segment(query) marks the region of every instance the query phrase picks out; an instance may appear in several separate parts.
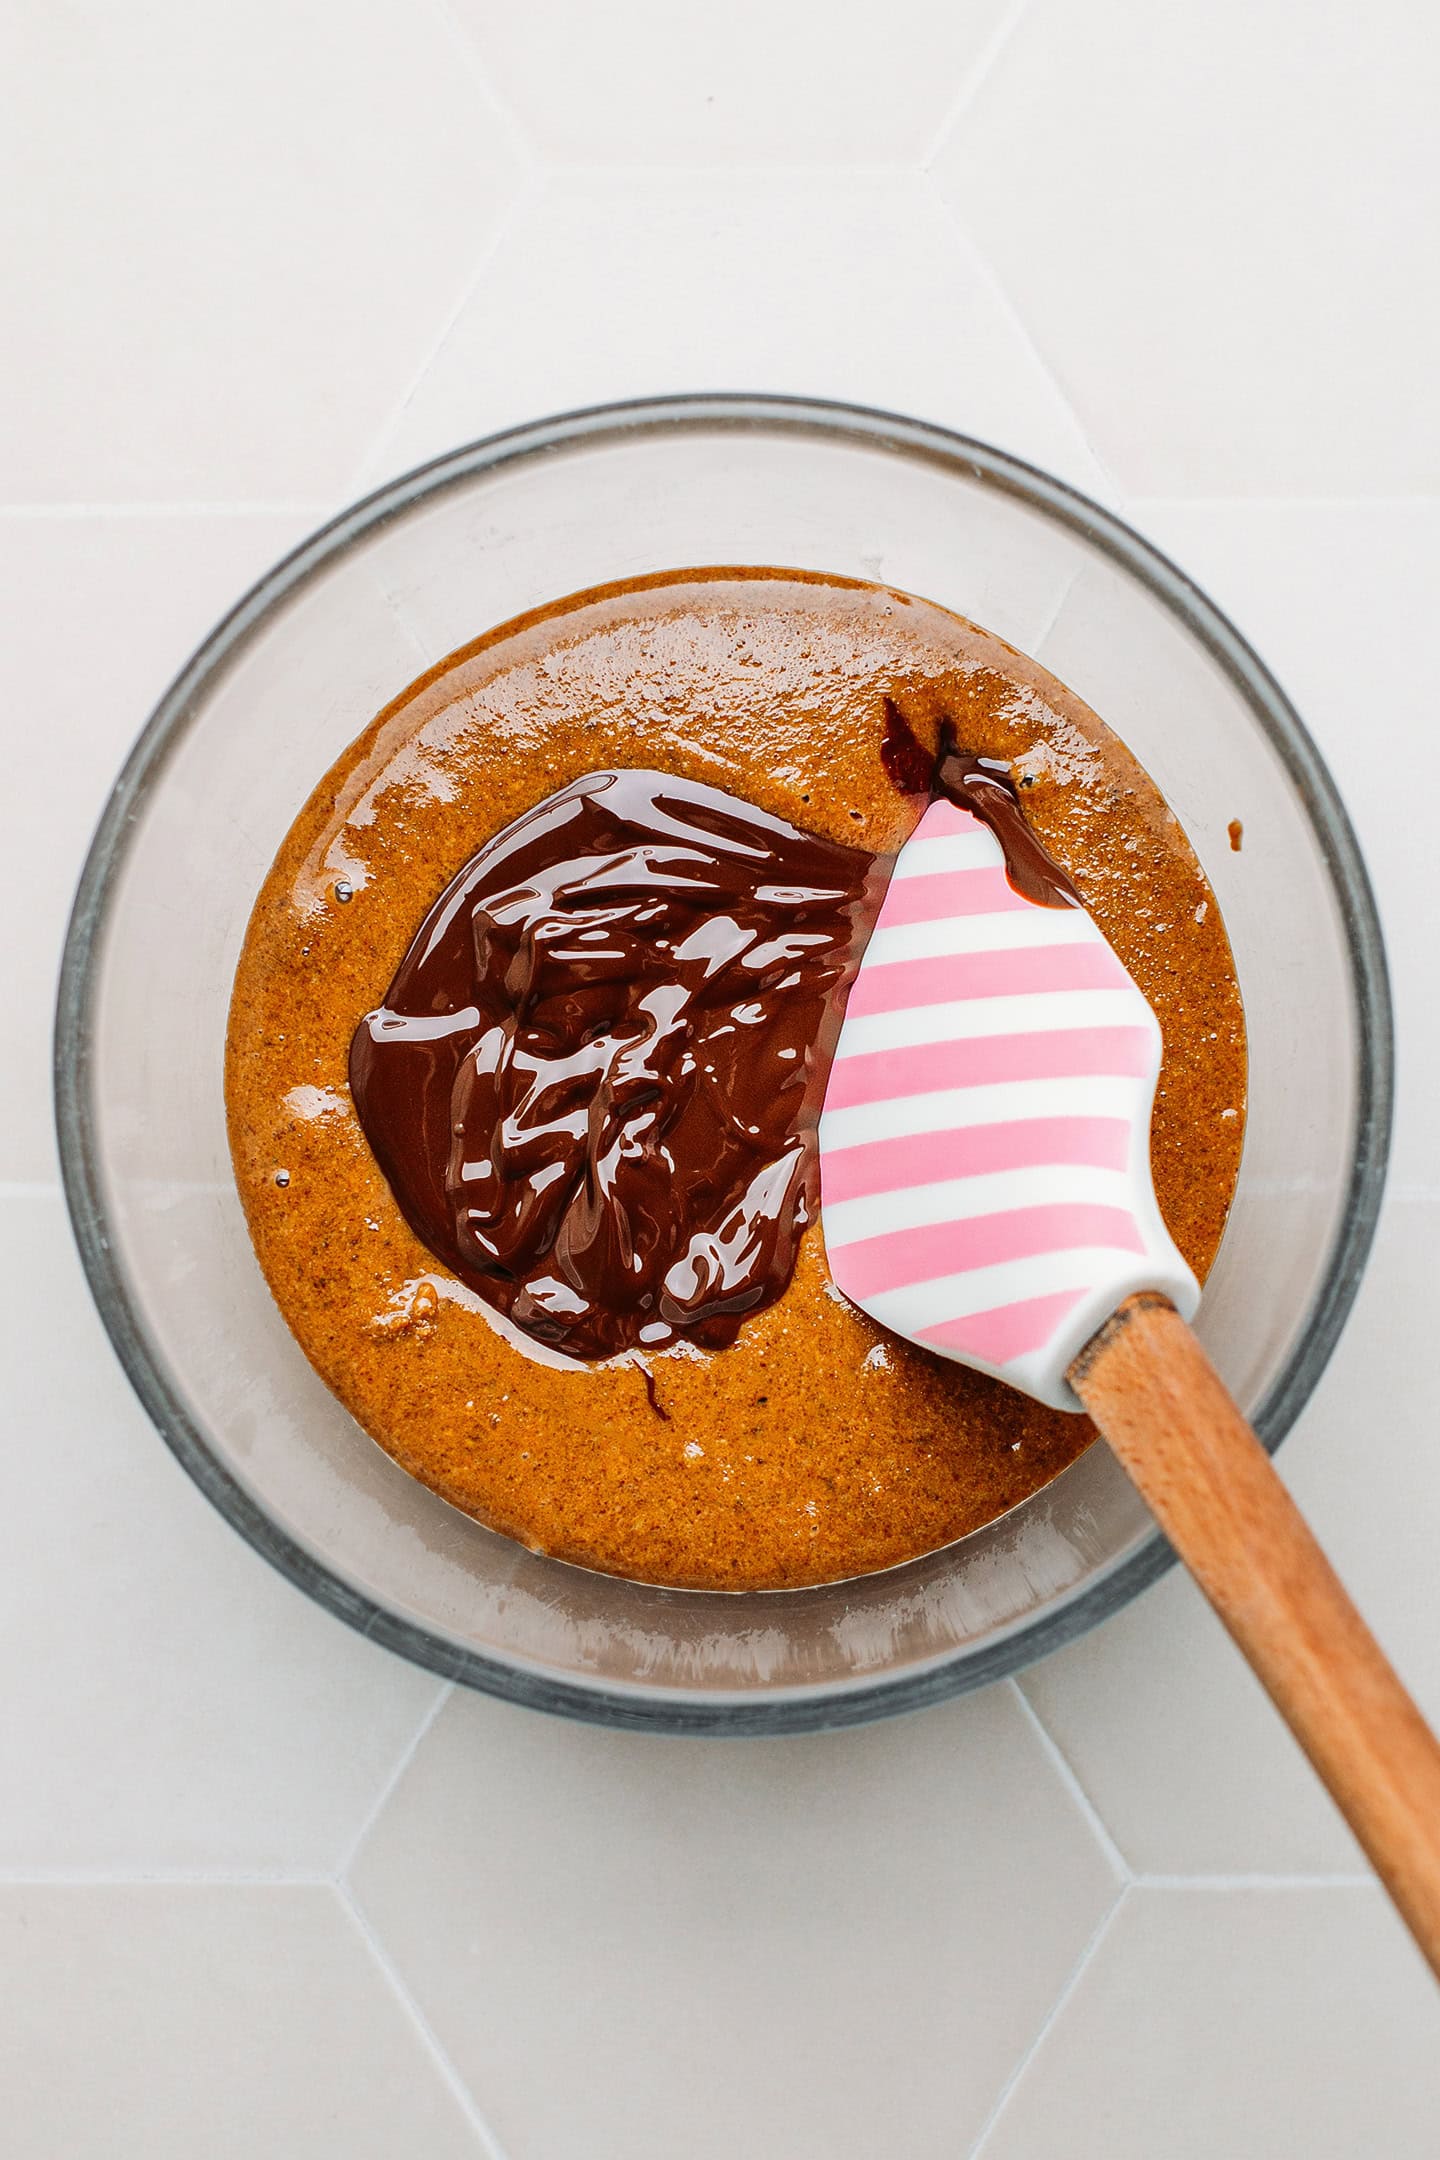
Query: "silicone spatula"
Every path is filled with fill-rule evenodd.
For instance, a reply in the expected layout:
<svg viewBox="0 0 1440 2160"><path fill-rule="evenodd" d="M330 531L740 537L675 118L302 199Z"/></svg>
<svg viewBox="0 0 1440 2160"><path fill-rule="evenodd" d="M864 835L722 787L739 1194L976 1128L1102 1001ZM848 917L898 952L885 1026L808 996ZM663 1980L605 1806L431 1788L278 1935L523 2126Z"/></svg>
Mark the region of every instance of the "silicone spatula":
<svg viewBox="0 0 1440 2160"><path fill-rule="evenodd" d="M819 1129L822 1229L836 1286L881 1324L929 1351L992 1375L1049 1405L1090 1414L1327 1784L1438 1976L1440 1972L1440 1748L1355 1608L1189 1326L1201 1295L1156 1206L1149 1159L1150 1115L1163 1044L1156 1016L1060 870L1025 825L1006 768L950 751L937 769L952 798L933 801L898 857L846 1008Z"/></svg>

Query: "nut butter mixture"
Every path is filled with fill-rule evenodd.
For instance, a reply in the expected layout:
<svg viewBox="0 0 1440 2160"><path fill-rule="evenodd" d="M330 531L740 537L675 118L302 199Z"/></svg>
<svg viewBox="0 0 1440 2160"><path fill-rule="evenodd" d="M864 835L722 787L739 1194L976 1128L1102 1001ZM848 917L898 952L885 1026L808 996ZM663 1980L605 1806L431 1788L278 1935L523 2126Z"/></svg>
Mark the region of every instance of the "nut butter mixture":
<svg viewBox="0 0 1440 2160"><path fill-rule="evenodd" d="M262 1268L305 1353L367 1431L408 1470L463 1509L540 1551L654 1583L735 1588L788 1587L880 1569L948 1542L1018 1503L1084 1450L1091 1426L888 1336L839 1297L825 1270L813 1133L844 998L895 852L919 817L941 740L1008 766L1026 818L1151 1001L1166 1042L1151 1139L1157 1196L1178 1245L1202 1279L1217 1247L1239 1166L1246 1081L1243 1022L1229 946L1212 893L1172 813L1122 743L1036 664L951 613L888 589L771 570L676 572L578 596L490 633L406 690L329 772L297 819L259 897L237 973L226 1069L235 1168Z"/></svg>

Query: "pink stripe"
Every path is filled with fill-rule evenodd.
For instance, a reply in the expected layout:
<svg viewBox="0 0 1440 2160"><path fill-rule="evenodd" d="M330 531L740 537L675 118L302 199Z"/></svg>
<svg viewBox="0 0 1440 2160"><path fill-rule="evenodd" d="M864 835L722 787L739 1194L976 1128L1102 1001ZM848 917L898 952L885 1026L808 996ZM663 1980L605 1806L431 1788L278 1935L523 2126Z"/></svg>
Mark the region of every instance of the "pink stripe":
<svg viewBox="0 0 1440 2160"><path fill-rule="evenodd" d="M1130 978L1108 945L1097 943L951 955L892 962L872 961L862 968L849 996L847 1014L855 1017L965 998L1126 986Z"/></svg>
<svg viewBox="0 0 1440 2160"><path fill-rule="evenodd" d="M1013 889L1002 866L988 866L893 879L887 889L877 921L878 930L953 917L1015 911L1036 905Z"/></svg>
<svg viewBox="0 0 1440 2160"><path fill-rule="evenodd" d="M962 836L984 829L982 822L972 813L942 797L929 806L911 837L912 840L919 837L932 838Z"/></svg>
<svg viewBox="0 0 1440 2160"><path fill-rule="evenodd" d="M1030 1079L1088 1076L1144 1076L1149 1070L1152 1037L1148 1028L1137 1025L979 1037L877 1051L835 1060L828 1085L824 1107L833 1111L939 1090Z"/></svg>
<svg viewBox="0 0 1440 2160"><path fill-rule="evenodd" d="M1088 1246L1144 1253L1144 1245L1135 1221L1127 1209L1091 1203L1055 1203L905 1229L863 1240L828 1253L831 1271L840 1288L855 1300L987 1266Z"/></svg>
<svg viewBox="0 0 1440 2160"><path fill-rule="evenodd" d="M822 1199L826 1204L972 1175L1049 1165L1079 1165L1124 1170L1129 1160L1129 1121L1123 1118L1059 1117L1012 1121L906 1136L821 1152Z"/></svg>
<svg viewBox="0 0 1440 2160"><path fill-rule="evenodd" d="M997 1367L1046 1344L1065 1317L1086 1294L1081 1288L1015 1302L983 1313L941 1323L921 1331L916 1340L982 1360Z"/></svg>

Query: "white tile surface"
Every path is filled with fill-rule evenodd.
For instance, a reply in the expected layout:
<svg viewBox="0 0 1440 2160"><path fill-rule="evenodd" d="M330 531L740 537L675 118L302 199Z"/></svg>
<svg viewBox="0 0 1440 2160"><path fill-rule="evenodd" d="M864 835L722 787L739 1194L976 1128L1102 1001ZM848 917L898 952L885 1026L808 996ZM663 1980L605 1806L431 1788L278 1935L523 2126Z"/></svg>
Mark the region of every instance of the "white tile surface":
<svg viewBox="0 0 1440 2160"><path fill-rule="evenodd" d="M1440 484L1440 408L1432 392L1440 351L1440 284L1428 270L1440 204L1440 165L1432 151L1440 56L1433 11L1410 0L1319 0L1300 14L1285 0L1209 0L1205 6L1159 7L1146 0L1034 0L938 156L934 170L995 266L1106 460L1133 491L1203 494L1432 494Z"/></svg>
<svg viewBox="0 0 1440 2160"><path fill-rule="evenodd" d="M555 177L519 205L473 293L367 468L367 478L402 470L460 441L544 412L658 391L747 388L833 397L912 412L996 441L1049 465L1094 494L1109 485L989 270L925 182L897 175L753 173L647 176L591 172Z"/></svg>
<svg viewBox="0 0 1440 2160"><path fill-rule="evenodd" d="M1009 11L1009 0L896 0L880 21L865 0L827 0L819 11L810 0L734 0L725 9L677 8L668 0L614 0L604 8L538 0L517 8L497 0L454 0L456 18L470 30L483 65L546 159L557 163L705 165L730 162L769 163L916 164Z"/></svg>
<svg viewBox="0 0 1440 2160"><path fill-rule="evenodd" d="M485 2145L333 1890L326 1888L113 1887L88 1889L0 1887L0 2087L5 2093L5 2150L15 2160L248 2160L262 2154L309 2160L388 2160L405 2151L433 2160L483 2160Z"/></svg>
<svg viewBox="0 0 1440 2160"><path fill-rule="evenodd" d="M1436 593L1440 588L1440 501L1184 503L1170 500L1131 504L1136 522L1194 576L1243 629L1277 674L1316 741L1341 790L1365 853L1384 922L1398 1013L1398 1111L1393 1176L1399 1189L1440 1194L1440 1131L1433 1112L1433 1075L1440 1064L1440 1002L1436 998L1433 849L1406 819L1413 787L1423 783L1434 733L1432 673Z"/></svg>
<svg viewBox="0 0 1440 2160"><path fill-rule="evenodd" d="M1367 1889L1286 1889L1262 1892L1131 1891L975 2160L1253 2160L1432 2159L1440 2100L1440 2053L1433 1983L1379 1894Z"/></svg>
<svg viewBox="0 0 1440 2160"><path fill-rule="evenodd" d="M54 1198L47 1068L54 954L84 845L115 768L154 698L227 602L346 492L473 435L561 407L666 389L771 388L901 407L1001 442L1133 512L1214 593L1277 668L1338 774L1370 857L1393 948L1403 1091L1393 1194L1359 1312L1281 1464L1407 1677L1440 1717L1434 1286L1440 1175L1427 1078L1438 1062L1430 852L1399 815L1432 755L1431 624L1440 554L1434 24L1412 0L1296 11L1274 0L1165 11L1131 0L905 0L879 18L853 0L730 8L388 0L223 10L19 2L10 12L0 274L9 303L0 445L0 919L7 923L6 1052L0 1067L0 1628L1 2143L20 2160L484 2151L499 2120L509 2160L909 2154L992 2160L1428 2160L1436 2147L1436 1999L1377 1897L1354 1889L1247 1891L1243 1878L1353 1871L1356 1852L1198 1598L1178 1578L1015 1689L840 1739L720 1748L623 1740L453 1698L405 1766L439 1691L311 1608L224 1530L151 1434L101 1339ZM337 1876L367 1824L357 1868L362 1922L331 1888L269 1887L268 1877ZM1106 1829L1138 1874L1230 1888L1113 1891Z"/></svg>
<svg viewBox="0 0 1440 2160"><path fill-rule="evenodd" d="M1440 1201L1389 1202L1353 1321L1316 1396L1298 1423L1283 1464L1292 1487L1432 1724L1440 1727L1440 1583L1436 1569L1437 1527L1440 1523L1440 1450L1436 1446L1436 1406L1440 1399L1440 1334L1435 1325L1436 1252L1440 1249Z"/></svg>
<svg viewBox="0 0 1440 2160"><path fill-rule="evenodd" d="M363 1643L255 1560L184 1477L125 1388L89 1302L58 1198L0 1198L0 1366L8 1375L0 1472L0 1758L0 1875L40 1871L331 1870L338 1865L439 1691L435 1680Z"/></svg>
<svg viewBox="0 0 1440 2160"><path fill-rule="evenodd" d="M1114 1877L1007 1690L855 1734L748 1745L649 1740L539 1720L511 1708L456 1695L430 1730L356 1863L355 1894L513 2160L733 2160L864 2160L902 2145L912 2160L948 2160L975 2136L992 2098L1115 1895Z"/></svg>
<svg viewBox="0 0 1440 2160"><path fill-rule="evenodd" d="M1021 1684L1136 1872L1165 1874L1334 1873L1364 1868L1356 1845L1198 1592L1178 1575L1148 1593L1107 1625L1024 1675ZM1440 1389L1440 1359L1433 1322L1434 1254L1440 1241L1440 1203L1392 1201L1354 1315L1316 1395L1280 1453L1279 1466L1385 1646L1431 1720L1440 1720L1440 1590L1432 1567L1440 1489L1434 1408Z"/></svg>
<svg viewBox="0 0 1440 2160"><path fill-rule="evenodd" d="M458 302L517 171L517 148L438 9L386 0L255 0L240 10L154 0L143 9L25 0L7 13L8 79L25 90L10 100L0 142L0 191L8 210L0 267L5 293L25 295L24 334L10 343L0 421L0 500L248 500L334 491Z"/></svg>
<svg viewBox="0 0 1440 2160"><path fill-rule="evenodd" d="M28 516L0 511L0 689L15 784L0 792L0 919L25 931L7 941L6 1014L14 1051L0 1061L0 1180L40 1180L55 1175L51 1103L50 1036L60 946L84 852L116 772L151 708L189 653L248 585L319 520L318 514Z"/></svg>
<svg viewBox="0 0 1440 2160"><path fill-rule="evenodd" d="M1020 1682L1134 1870L1155 1874L1352 1873L1365 1864L1333 1806L1200 1594L1187 1579L1177 1575L1157 1586L1097 1633L1032 1669Z"/></svg>

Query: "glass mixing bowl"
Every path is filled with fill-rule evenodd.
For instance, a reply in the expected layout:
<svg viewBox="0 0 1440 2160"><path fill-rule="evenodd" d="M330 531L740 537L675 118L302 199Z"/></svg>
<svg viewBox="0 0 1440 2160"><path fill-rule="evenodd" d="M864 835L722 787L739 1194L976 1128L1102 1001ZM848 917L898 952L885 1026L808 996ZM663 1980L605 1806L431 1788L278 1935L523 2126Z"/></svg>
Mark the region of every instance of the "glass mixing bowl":
<svg viewBox="0 0 1440 2160"><path fill-rule="evenodd" d="M1198 1320L1202 1340L1270 1448L1284 1435L1319 1377L1348 1310L1372 1235L1383 1181L1391 1101L1391 1024L1382 945L1367 876L1334 786L1292 708L1254 653L1192 582L1111 514L1001 451L880 412L770 397L706 395L603 408L534 424L459 451L383 489L317 534L262 580L204 644L156 711L116 784L80 882L61 979L56 1051L59 1146L74 1227L100 1312L135 1388L178 1459L238 1531L309 1594L366 1634L440 1673L518 1701L618 1725L704 1732L794 1731L854 1722L973 1688L1078 1635L1161 1574L1172 1556L1103 1444L997 1523L920 1561L839 1585L771 1593L700 1593L645 1587L536 1555L470 1521L406 1476L360 1430L310 1369L272 1302L253 1255L230 1169L222 1102L223 1042L232 975L255 893L295 812L338 752L419 671L490 626L559 594L648 571L704 563L790 565L884 581L945 604L1037 656L1120 732L1168 796L1213 883L1230 930L1250 1027L1249 1128L1235 1206Z"/></svg>

